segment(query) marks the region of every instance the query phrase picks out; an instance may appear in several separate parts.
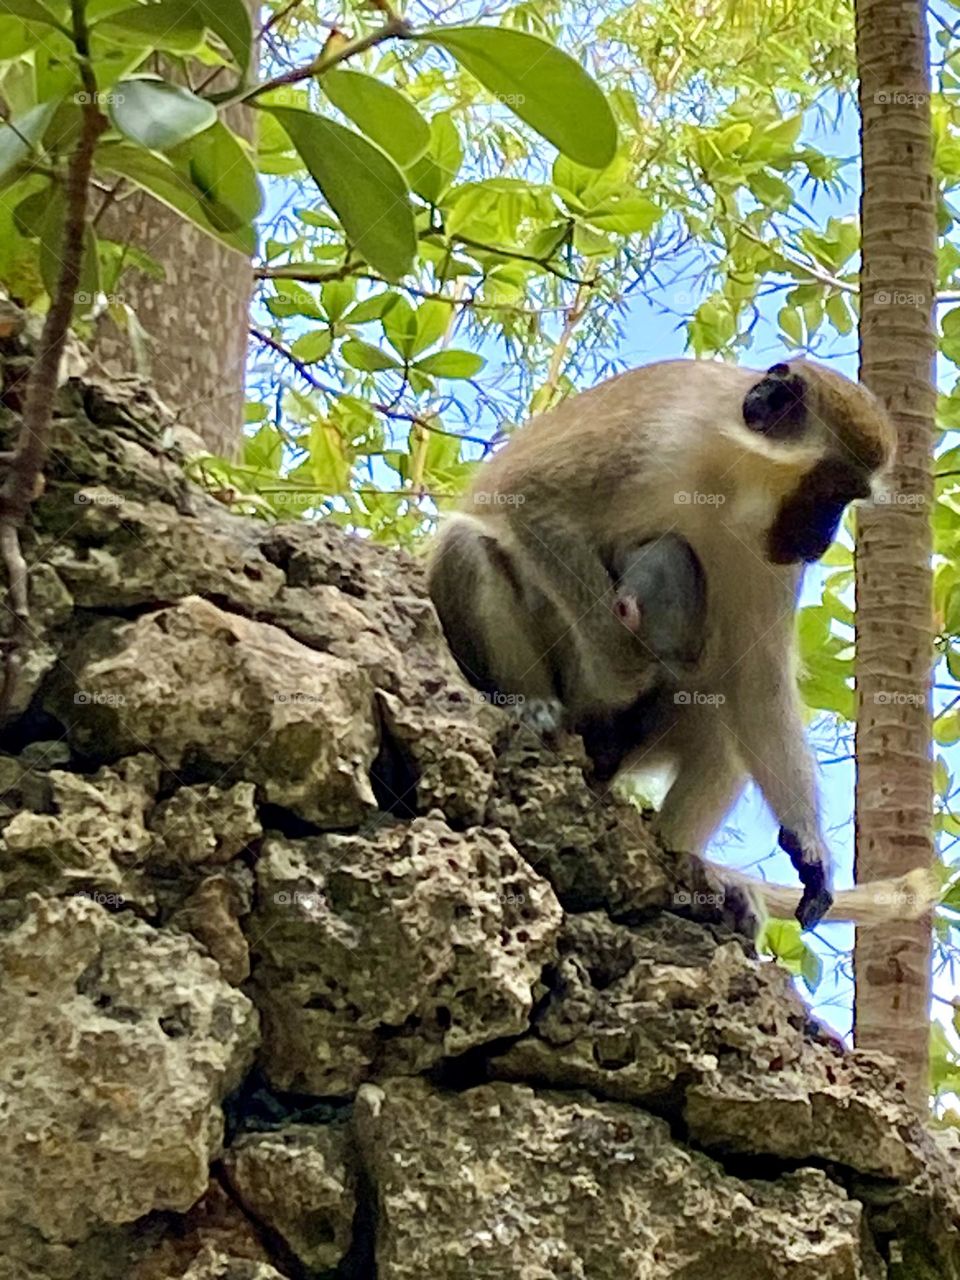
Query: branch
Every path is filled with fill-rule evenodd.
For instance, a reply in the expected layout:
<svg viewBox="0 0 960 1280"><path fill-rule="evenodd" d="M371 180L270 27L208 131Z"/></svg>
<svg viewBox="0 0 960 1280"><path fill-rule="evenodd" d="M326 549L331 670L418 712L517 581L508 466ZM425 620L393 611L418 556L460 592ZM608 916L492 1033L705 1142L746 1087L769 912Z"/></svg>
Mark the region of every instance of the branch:
<svg viewBox="0 0 960 1280"><path fill-rule="evenodd" d="M406 20L398 16L391 15L381 27L363 36L357 37L326 53L323 50L308 62L303 64L258 85L225 95L222 105L232 105L238 102L250 101L273 90L295 84L319 76L336 65L391 39L412 37L412 29Z"/></svg>
<svg viewBox="0 0 960 1280"><path fill-rule="evenodd" d="M455 298L451 295L440 291L424 289L404 283L393 285L382 277L358 269L363 263L349 263L341 267L318 273L301 264L270 266L254 268L254 278L262 280L287 279L302 283L321 283L343 279L352 274L358 279L399 288L416 298L446 302L456 307L479 311L508 312L520 317L544 316L553 312L566 312L568 308L562 305L540 308L525 308L512 304L483 302L472 296Z"/></svg>
<svg viewBox="0 0 960 1280"><path fill-rule="evenodd" d="M83 91L80 136L69 163L65 187L65 209L60 272L27 381L21 423L15 451L0 489L0 556L6 569L13 626L7 647L0 701L0 720L9 712L19 667L20 652L28 633L29 605L26 567L18 535L31 506L42 488L42 473L49 454L51 428L59 381L60 366L81 278L87 208L95 146L106 122L99 110L97 83L89 58L89 47L83 0L72 0L72 33Z"/></svg>
<svg viewBox="0 0 960 1280"><path fill-rule="evenodd" d="M290 364L311 387L326 395L336 398L344 394L344 389L322 382L283 344L252 325L249 331L252 337L263 345L274 351ZM480 445L487 451L491 442L483 438L447 430L435 425L431 419L420 414L399 410L390 405L378 402L371 402L371 408L390 419L408 422L429 432Z"/></svg>

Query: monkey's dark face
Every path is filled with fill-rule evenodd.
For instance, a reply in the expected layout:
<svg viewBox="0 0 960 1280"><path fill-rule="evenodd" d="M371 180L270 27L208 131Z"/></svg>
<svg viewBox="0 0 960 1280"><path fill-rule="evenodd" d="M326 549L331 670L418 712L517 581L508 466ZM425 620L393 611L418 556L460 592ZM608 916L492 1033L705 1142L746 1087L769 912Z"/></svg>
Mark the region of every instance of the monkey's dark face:
<svg viewBox="0 0 960 1280"><path fill-rule="evenodd" d="M834 539L845 508L851 501L868 497L870 493L868 478L863 470L840 458L826 458L810 471L797 488L781 505L768 534L768 556L773 563L786 564L816 561L823 555Z"/></svg>
<svg viewBox="0 0 960 1280"><path fill-rule="evenodd" d="M771 366L766 375L747 392L742 406L745 425L770 439L786 443L815 440L824 445L824 458L804 475L793 492L782 502L767 536L769 560L780 565L819 560L834 539L844 511L849 502L870 497L870 469L850 454L811 407L811 388L803 373L784 363Z"/></svg>

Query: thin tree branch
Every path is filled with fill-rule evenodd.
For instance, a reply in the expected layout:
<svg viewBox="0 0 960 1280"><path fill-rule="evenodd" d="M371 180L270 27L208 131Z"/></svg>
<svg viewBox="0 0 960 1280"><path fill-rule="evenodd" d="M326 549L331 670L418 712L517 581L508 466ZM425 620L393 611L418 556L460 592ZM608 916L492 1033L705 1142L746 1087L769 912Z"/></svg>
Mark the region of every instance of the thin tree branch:
<svg viewBox="0 0 960 1280"><path fill-rule="evenodd" d="M344 394L344 389L320 381L287 347L258 328L251 326L249 332L254 339L275 352L288 362L312 388L326 395L336 398ZM487 451L491 442L484 438L447 430L436 425L432 419L421 414L401 410L380 402L371 402L370 407L390 419L407 422L432 433L480 445Z"/></svg>
<svg viewBox="0 0 960 1280"><path fill-rule="evenodd" d="M227 105L252 100L276 89L296 84L321 75L336 65L391 39L411 38L412 28L406 20L398 16L390 16L382 26L373 31L349 41L326 53L322 50L310 61L260 84L225 95L222 101Z"/></svg>
<svg viewBox="0 0 960 1280"><path fill-rule="evenodd" d="M81 279L86 219L94 150L106 122L99 110L97 83L89 57L89 43L83 0L71 0L72 35L83 91L80 136L69 163L65 188L65 209L60 274L44 324L26 386L22 417L15 452L0 489L0 553L7 576L13 627L8 641L0 700L0 720L8 713L14 693L22 647L28 635L29 603L26 565L20 548L19 532L31 506L41 490L43 470L49 454L52 419L58 389L60 366Z"/></svg>

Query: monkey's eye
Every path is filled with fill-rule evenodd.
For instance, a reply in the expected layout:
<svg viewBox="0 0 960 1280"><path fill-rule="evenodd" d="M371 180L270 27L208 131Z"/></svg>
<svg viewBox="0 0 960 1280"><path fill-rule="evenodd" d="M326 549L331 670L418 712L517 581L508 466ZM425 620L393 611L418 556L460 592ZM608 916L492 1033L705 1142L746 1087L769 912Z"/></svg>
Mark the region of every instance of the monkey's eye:
<svg viewBox="0 0 960 1280"><path fill-rule="evenodd" d="M778 440L789 440L802 435L807 423L806 398L806 386L803 378L790 370L786 363L773 366L764 377L747 392L743 402L743 418L748 428Z"/></svg>

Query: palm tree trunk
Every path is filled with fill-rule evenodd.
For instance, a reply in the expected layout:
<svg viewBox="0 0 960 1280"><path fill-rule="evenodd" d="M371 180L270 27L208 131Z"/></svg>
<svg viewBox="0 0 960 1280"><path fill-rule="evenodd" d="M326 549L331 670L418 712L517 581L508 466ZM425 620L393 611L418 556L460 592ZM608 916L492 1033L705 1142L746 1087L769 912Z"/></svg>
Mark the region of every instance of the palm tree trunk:
<svg viewBox="0 0 960 1280"><path fill-rule="evenodd" d="M858 724L857 728L856 875L858 882L896 875L930 864L932 856L932 795L930 681L933 647L931 583L932 450L936 401L934 374L936 339L931 317L936 285L937 234L932 156L927 15L924 0L857 0L857 27L863 159L861 309L861 378L888 406L899 434L898 457L887 501L860 513L856 559ZM894 1055L913 1104L925 1111L929 1095L928 1068L931 940L929 918L912 923L898 922L857 930L855 953L855 1036L857 1045Z"/></svg>

